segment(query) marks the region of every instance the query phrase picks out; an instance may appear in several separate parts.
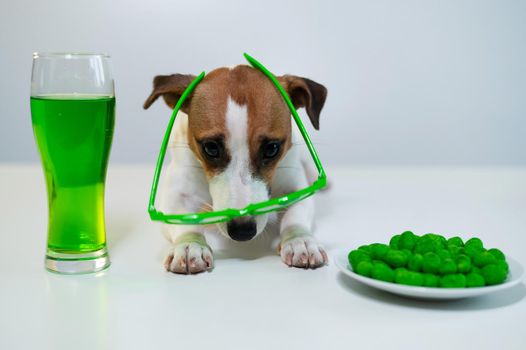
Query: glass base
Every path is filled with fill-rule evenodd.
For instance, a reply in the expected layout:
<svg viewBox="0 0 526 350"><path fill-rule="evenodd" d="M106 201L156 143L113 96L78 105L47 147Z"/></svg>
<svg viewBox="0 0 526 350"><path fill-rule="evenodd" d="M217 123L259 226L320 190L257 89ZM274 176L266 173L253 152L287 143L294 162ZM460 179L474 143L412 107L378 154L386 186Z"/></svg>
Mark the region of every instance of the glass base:
<svg viewBox="0 0 526 350"><path fill-rule="evenodd" d="M111 265L106 247L93 252L72 254L68 253L61 253L48 249L45 260L45 266L48 271L64 274L83 274L97 272L105 269Z"/></svg>

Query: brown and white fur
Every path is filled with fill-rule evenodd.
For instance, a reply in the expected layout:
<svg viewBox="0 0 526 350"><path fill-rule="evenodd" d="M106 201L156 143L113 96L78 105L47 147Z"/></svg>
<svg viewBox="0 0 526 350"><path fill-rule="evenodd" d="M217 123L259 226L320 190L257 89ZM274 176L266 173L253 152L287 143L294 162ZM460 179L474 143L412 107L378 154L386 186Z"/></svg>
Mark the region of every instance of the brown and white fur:
<svg viewBox="0 0 526 350"><path fill-rule="evenodd" d="M207 74L183 106L177 117L170 140L169 150L171 158L161 189L161 208L164 212L183 213L230 208L242 208L251 203L259 202L306 187L315 179L316 173L305 147L294 147L303 141L300 134L291 127L291 114L285 102L271 81L256 69L243 65L232 68L219 68ZM327 255L312 234L314 204L312 196L288 208L280 216L279 230L281 238L280 255L285 265L306 268L314 268L327 264ZM201 225L163 225L163 232L173 246L165 261L167 271L186 274L197 273L213 268L213 255L204 235L205 227ZM319 115L326 99L327 91L325 87L309 79L288 75L277 78L289 95L296 108L305 107L308 115L315 128L319 129ZM247 241L260 234L275 214L270 214L237 218L227 223L216 224L217 230L224 236L237 241ZM172 110L181 94L193 79L193 75L174 75L154 77L153 91L144 104L145 110L161 95Z"/></svg>

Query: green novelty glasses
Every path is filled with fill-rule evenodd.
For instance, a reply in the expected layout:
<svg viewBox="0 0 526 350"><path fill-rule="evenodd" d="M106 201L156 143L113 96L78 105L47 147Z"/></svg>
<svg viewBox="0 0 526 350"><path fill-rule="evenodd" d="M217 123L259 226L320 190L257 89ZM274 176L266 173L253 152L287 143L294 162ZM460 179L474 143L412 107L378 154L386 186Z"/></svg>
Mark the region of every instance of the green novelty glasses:
<svg viewBox="0 0 526 350"><path fill-rule="evenodd" d="M160 175L173 125L180 108L188 97L205 76L205 72L203 72L193 80L183 93L174 108L163 140L159 154L152 184L148 210L151 220L172 224L192 225L201 224L209 224L227 221L237 217L258 215L283 209L308 197L326 186L326 175L322 165L303 124L287 93L280 84L273 74L268 70L259 62L248 54L244 53L244 56L251 66L259 70L269 78L285 100L298 127L315 164L318 171L318 177L310 186L294 192L262 202L250 204L243 208L229 208L218 211L178 214L166 214L156 209L155 204Z"/></svg>

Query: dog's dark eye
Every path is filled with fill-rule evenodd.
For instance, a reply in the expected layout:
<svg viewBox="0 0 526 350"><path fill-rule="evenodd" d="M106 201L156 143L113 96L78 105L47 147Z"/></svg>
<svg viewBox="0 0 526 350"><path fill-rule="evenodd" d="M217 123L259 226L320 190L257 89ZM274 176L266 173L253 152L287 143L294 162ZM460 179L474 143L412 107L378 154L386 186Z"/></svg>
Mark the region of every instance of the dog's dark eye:
<svg viewBox="0 0 526 350"><path fill-rule="evenodd" d="M273 158L277 156L280 150L280 143L278 142L273 141L266 143L262 148L262 154L264 158L269 159Z"/></svg>
<svg viewBox="0 0 526 350"><path fill-rule="evenodd" d="M201 146L203 151L205 155L211 158L219 158L220 154L220 145L215 141L204 141Z"/></svg>

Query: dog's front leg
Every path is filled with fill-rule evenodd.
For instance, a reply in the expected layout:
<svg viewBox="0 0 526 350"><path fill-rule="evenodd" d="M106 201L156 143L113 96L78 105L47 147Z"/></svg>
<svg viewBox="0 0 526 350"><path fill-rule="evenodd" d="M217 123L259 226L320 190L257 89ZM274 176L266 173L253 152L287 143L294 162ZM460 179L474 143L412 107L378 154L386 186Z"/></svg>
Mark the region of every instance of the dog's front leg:
<svg viewBox="0 0 526 350"><path fill-rule="evenodd" d="M171 250L165 259L164 264L167 271L182 274L194 274L209 270L213 267L213 257L211 248L207 243L204 234L204 226L200 225L175 225L163 224L162 230L165 236L172 244ZM198 211L191 205L185 205L184 192L172 195L175 200L171 203L177 203L170 212L180 213Z"/></svg>
<svg viewBox="0 0 526 350"><path fill-rule="evenodd" d="M212 251L207 242L202 232L193 232L189 230L187 231L176 234L172 233L173 240L171 239L173 245L170 252L165 259L164 264L167 271L182 274L194 274L209 270L213 267L213 258Z"/></svg>
<svg viewBox="0 0 526 350"><path fill-rule="evenodd" d="M196 168L197 163L189 163L193 160L189 155L186 159L180 154L176 154L180 158L176 158L177 162L173 162L168 169L167 179L163 182L162 205L163 211L169 213L188 213L201 211L211 200L207 191L208 187L203 173ZM172 244L170 251L164 262L165 269L174 273L187 274L194 274L209 270L213 267L213 257L211 248L207 243L204 235L205 225L177 225L163 224L162 229L164 235ZM185 167L180 164L192 164L194 167Z"/></svg>
<svg viewBox="0 0 526 350"><path fill-rule="evenodd" d="M314 214L314 199L310 197L288 208L282 218L280 225L280 230L281 242L279 247L281 257L284 263L290 266L306 268L316 268L328 263L327 253L312 234L312 226ZM280 193L288 193L308 186L308 182L306 174L303 170L294 170L290 168L285 168L277 179L274 184Z"/></svg>
<svg viewBox="0 0 526 350"><path fill-rule="evenodd" d="M308 268L316 268L328 263L327 253L312 234L313 201L312 197L294 205L287 210L283 217L280 227L280 234L281 238L280 249L280 254L283 262L289 266Z"/></svg>

